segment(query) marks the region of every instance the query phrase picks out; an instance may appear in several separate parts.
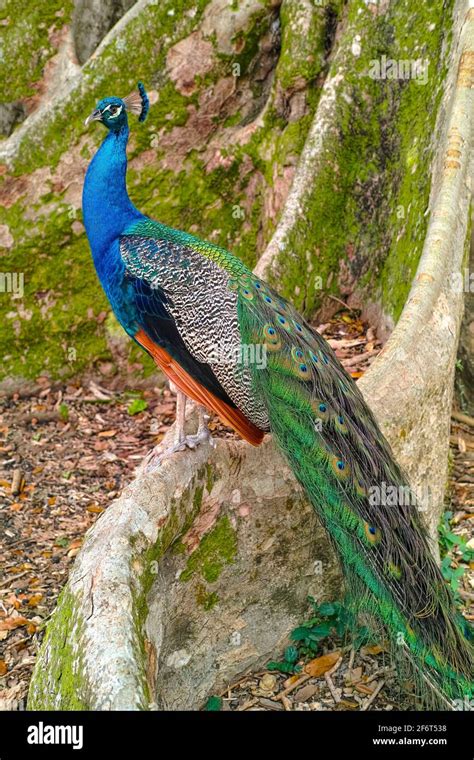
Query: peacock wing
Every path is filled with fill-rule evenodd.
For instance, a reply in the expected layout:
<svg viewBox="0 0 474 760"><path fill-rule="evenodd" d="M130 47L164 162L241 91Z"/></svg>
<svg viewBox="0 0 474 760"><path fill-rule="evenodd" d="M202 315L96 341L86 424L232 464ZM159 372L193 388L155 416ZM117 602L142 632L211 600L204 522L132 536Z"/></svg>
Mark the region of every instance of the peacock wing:
<svg viewBox="0 0 474 760"><path fill-rule="evenodd" d="M236 297L227 289L228 273L215 262L185 243L164 235L162 225L156 225L155 236L145 235L135 228L120 238L120 252L124 263L127 286L131 288L137 314L136 321L139 329L134 337L148 351L163 370L183 392L200 403L217 412L223 420L234 428L251 443L257 444L264 438L261 429L238 403L241 386L236 375L239 370L234 361L221 361L222 356L232 357L240 340L237 320Z"/></svg>

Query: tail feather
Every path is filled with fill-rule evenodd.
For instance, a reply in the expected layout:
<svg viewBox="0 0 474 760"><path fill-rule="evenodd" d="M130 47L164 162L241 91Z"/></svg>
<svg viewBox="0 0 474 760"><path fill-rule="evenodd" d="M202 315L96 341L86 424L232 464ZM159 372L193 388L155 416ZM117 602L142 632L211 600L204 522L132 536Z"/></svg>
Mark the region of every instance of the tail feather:
<svg viewBox="0 0 474 760"><path fill-rule="evenodd" d="M391 642L393 654L401 670L412 670L425 700L442 707L462 705L464 700L474 698L474 653L471 629L456 608L452 595L432 555L414 496L388 445L354 381L345 371L323 338L301 319L292 307L261 281L254 280L255 295L248 297L252 282L248 278L244 281L245 297L239 300L239 321L243 342L264 345L267 358L266 366L252 367L254 390L267 410L272 433L319 516L337 550L342 565L351 606L371 624L382 624ZM386 492L398 495L393 503L374 498L383 484Z"/></svg>
<svg viewBox="0 0 474 760"><path fill-rule="evenodd" d="M276 402L271 382L260 388L266 398L272 432L322 520L336 547L344 568L352 607L383 623L390 636L396 659L407 658L432 692L433 701L449 706L454 699L474 698L472 663L474 651L467 639L448 589L431 554L423 528L414 514L410 523L394 528L391 542L377 535L378 528L368 537L370 526L381 522L379 516L366 507L362 515L345 502L345 490L334 474L326 451L320 447L309 417L305 425L299 408L294 409L291 401ZM397 559L396 568L404 568L403 574L387 567L390 556ZM293 397L299 390L293 387L289 395ZM400 479L398 485L406 485L406 481Z"/></svg>

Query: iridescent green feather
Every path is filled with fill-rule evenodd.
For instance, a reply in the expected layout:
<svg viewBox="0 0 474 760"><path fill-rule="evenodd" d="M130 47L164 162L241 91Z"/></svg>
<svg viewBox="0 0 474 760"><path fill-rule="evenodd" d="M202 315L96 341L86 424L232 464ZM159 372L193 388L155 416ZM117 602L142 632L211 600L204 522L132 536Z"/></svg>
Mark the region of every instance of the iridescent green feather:
<svg viewBox="0 0 474 760"><path fill-rule="evenodd" d="M413 672L424 700L442 708L455 706L474 696L472 631L455 607L452 597L430 552L413 494L396 505L374 504L368 495L381 485L403 487L400 493L407 494L407 481L354 381L344 370L324 339L301 318L289 303L283 300L263 282L247 272L231 280L230 287L239 293L238 310L243 344L261 344L266 350L266 364L252 367L255 392L261 396L268 409L272 433L304 488L337 549L343 566L351 607L373 625L382 625L391 641L394 655L402 670Z"/></svg>

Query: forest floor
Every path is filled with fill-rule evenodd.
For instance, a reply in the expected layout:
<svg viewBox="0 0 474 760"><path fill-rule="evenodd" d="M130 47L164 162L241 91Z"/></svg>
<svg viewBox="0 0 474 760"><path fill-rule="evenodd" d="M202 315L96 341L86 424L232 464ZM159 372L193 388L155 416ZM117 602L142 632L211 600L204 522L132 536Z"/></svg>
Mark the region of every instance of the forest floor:
<svg viewBox="0 0 474 760"><path fill-rule="evenodd" d="M160 441L174 419L175 401L167 387L156 387L140 392L112 389L109 381L51 384L46 377L38 378L34 395L16 394L0 399L0 565L4 573L0 581L0 709L25 709L29 681L46 623L53 610L86 531L132 479L135 470L149 449ZM294 676L272 670L248 674L209 702L208 709L241 710L273 710L396 709L407 705L385 656L383 643L354 650L329 637L315 655L307 655ZM453 421L451 441L452 458L450 499L440 532L441 549L446 577L464 606L467 618L474 620L474 432L474 421L460 418ZM356 378L362 375L381 349L372 329L360 321L355 313L345 312L317 329L326 337L349 372ZM214 436L234 436L214 417L209 424Z"/></svg>

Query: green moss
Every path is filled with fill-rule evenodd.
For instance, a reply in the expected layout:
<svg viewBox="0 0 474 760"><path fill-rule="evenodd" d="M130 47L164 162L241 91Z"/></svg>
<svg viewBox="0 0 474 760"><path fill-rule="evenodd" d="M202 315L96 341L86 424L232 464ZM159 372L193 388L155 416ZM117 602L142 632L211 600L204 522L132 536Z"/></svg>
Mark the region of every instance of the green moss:
<svg viewBox="0 0 474 760"><path fill-rule="evenodd" d="M0 317L3 327L0 337L0 353L3 357L2 375L33 377L42 374L65 377L76 374L100 359L111 358L105 335L96 320L99 312L107 309L107 301L98 284L84 235L77 237L71 231L72 221L65 206L57 206L46 221L39 216L34 236L22 217L23 209L19 201L14 206L2 213L2 220L9 224L16 240L15 248L3 256L2 265L3 271L20 272L24 278L24 299L17 299L6 293L0 300ZM92 307L94 319L87 314Z"/></svg>
<svg viewBox="0 0 474 760"><path fill-rule="evenodd" d="M126 95L135 86L138 79L145 81L149 89L159 85L166 66L167 47L161 42L168 36L179 39L188 35L195 26L209 0L163 0L163 2L150 4L131 20L118 38L114 39L102 53L100 59L92 58L83 66L84 78L82 85L71 92L68 101L63 103L63 107L46 116L33 135L23 140L15 164L15 173L20 174L45 165L55 167L65 147L76 143L78 136L85 133L84 118L92 109L99 98L109 94ZM142 126L147 132L154 121L151 115L149 124ZM160 29L159 36L150 34L149 29ZM100 141L99 129L95 140Z"/></svg>
<svg viewBox="0 0 474 760"><path fill-rule="evenodd" d="M193 505L196 510L197 510L201 507L202 501L203 496L204 486L197 486L194 492L193 499Z"/></svg>
<svg viewBox="0 0 474 760"><path fill-rule="evenodd" d="M1 48L2 58L2 102L10 102L36 95L37 89L36 85L41 80L46 63L57 51L54 40L63 26L69 23L72 14L73 0L45 0L33 2L29 0L3 0L0 9L0 21L3 37Z"/></svg>
<svg viewBox="0 0 474 760"><path fill-rule="evenodd" d="M314 81L324 68L327 50L326 41L330 19L333 13L337 16L340 11L336 3L326 3L322 6L316 6L308 14L308 8L302 8L299 2L287 2L282 5L280 16L282 35L282 53L279 60L276 75L282 87L287 90L301 87L301 80ZM303 18L308 18L310 24L302 23Z"/></svg>
<svg viewBox="0 0 474 760"><path fill-rule="evenodd" d="M211 465L210 464L206 464L206 489L209 495L211 493L216 480L214 471Z"/></svg>
<svg viewBox="0 0 474 760"><path fill-rule="evenodd" d="M261 40L270 28L277 15L277 9L272 6L271 2L264 2L261 7L256 9L254 16L250 18L247 29L241 30L233 37L232 42L235 47L236 52L229 56L220 54L221 60L226 61L233 66L238 65L241 76L248 76L253 77L254 71L254 63L259 53ZM253 78L254 93L257 97L261 92L261 83L257 79Z"/></svg>
<svg viewBox="0 0 474 760"><path fill-rule="evenodd" d="M234 63L241 63L241 86L254 88L255 104L262 109L265 83L256 84L253 68L259 58L261 36L268 33L277 12L270 2L264 3L251 20L242 40L233 40L243 48L237 56L219 56L216 64L191 97L183 97L166 76L167 37L174 42L188 35L196 27L208 0L170 0L147 6L103 52L85 65L83 82L58 109L52 110L22 142L12 173L17 176L47 166L53 174L60 156L84 135L83 117L105 93L127 94L140 78L160 95L157 103L151 108L147 122L132 130L130 158L139 157L143 151L158 148L158 161L138 169L129 169L128 185L133 202L146 213L170 225L194 232L232 250L252 267L274 230L274 220L265 218L265 196L274 179L301 150L316 102L314 93L309 96L309 113L297 122L287 123L285 119L268 112L261 128L257 129L247 145L230 145L225 152L230 164L209 171L199 150L190 151L178 171L160 167L159 131L184 127L189 117L189 105L197 106L200 93L223 76L228 76ZM34 378L41 374L64 378L79 374L98 362L112 360L110 342L120 329L110 318L99 324L96 317L110 308L96 278L85 234L74 235L71 223L82 218L64 202L63 193L52 186L33 208L27 195L9 209L0 209L0 224L8 224L16 246L3 256L3 270L25 273L25 300L0 298L0 318L4 326L0 340L0 354L3 358L1 376ZM152 360L130 341L128 361L142 363L144 375L156 371ZM249 197L249 182L254 173L248 170L249 161L262 176ZM97 146L104 135L99 127L88 133ZM232 125L239 119L238 107L227 115ZM89 159L91 149L85 145L80 152ZM159 38L148 33L150 28L160 29ZM10 179L3 175L0 182Z"/></svg>
<svg viewBox="0 0 474 760"><path fill-rule="evenodd" d="M218 603L219 599L217 592L207 592L205 586L202 584L198 584L196 591L196 601L199 606L203 607L204 610L209 611Z"/></svg>
<svg viewBox="0 0 474 760"><path fill-rule="evenodd" d="M90 709L87 700L87 685L81 653L83 624L77 609L77 602L66 586L59 598L57 608L49 624L33 675L28 705L28 709L46 709L81 710ZM156 579L157 565L167 551L174 546L179 554L184 548L181 538L192 525L201 505L205 482L209 483L209 468L202 467L197 474L192 486L184 491L179 500L172 501L170 512L165 524L160 530L156 543L146 550L147 540L141 535L130 536L132 576L134 580L132 612L134 623L134 644L137 663L142 663L141 678L142 709L147 709L152 699L153 684L147 682L147 643L145 639L145 625L148 615L148 594ZM232 561L236 551L235 535L227 518L222 518L211 533L203 539L205 551L200 554L204 579L213 578L219 572L221 565ZM208 592L202 584L196 591L198 603L206 610L211 610L218 601L218 593Z"/></svg>
<svg viewBox="0 0 474 760"><path fill-rule="evenodd" d="M160 529L155 544L149 547L139 558L141 569L139 573L135 595L134 611L136 618L136 630L141 632L148 615L148 594L155 580L158 564L169 549L178 554L183 552L184 546L181 539L192 525L199 511L202 502L203 490L203 481L206 476L206 468L200 468L191 487L186 489L178 501L172 499L170 510L164 526ZM131 562L136 561L133 556Z"/></svg>
<svg viewBox="0 0 474 760"><path fill-rule="evenodd" d="M232 563L237 552L237 540L235 531L232 526L228 517L224 516L219 519L213 529L203 537L199 545L191 555L188 560L186 567L180 575L180 581L189 581L195 573L199 573L209 584L217 580L226 564Z"/></svg>
<svg viewBox="0 0 474 760"><path fill-rule="evenodd" d="M81 652L81 634L83 623L77 610L77 604L67 586L60 595L57 608L48 626L33 673L28 696L28 710L88 710L86 697L87 687L86 677L83 671Z"/></svg>
<svg viewBox="0 0 474 760"><path fill-rule="evenodd" d="M339 97L336 104L338 129L327 143L324 159L301 218L292 231L279 261L279 288L309 315L320 305L326 293L342 294L344 267L349 274L349 284L356 282L365 291L367 299L380 300L387 313L397 319L405 301L421 252L427 221L424 213L429 199L431 141L445 74L445 47L449 37L452 2L439 1L414 7L407 0L399 2L386 13L374 17L362 0L348 6L346 38L340 44L348 48L351 59L345 73L345 87L350 98ZM372 62L383 55L396 60L421 58L430 62L430 78L425 86L414 80L396 81L370 78ZM351 56L350 48L357 33L361 37L361 51L358 57ZM322 292L317 286L319 276L323 282Z"/></svg>

